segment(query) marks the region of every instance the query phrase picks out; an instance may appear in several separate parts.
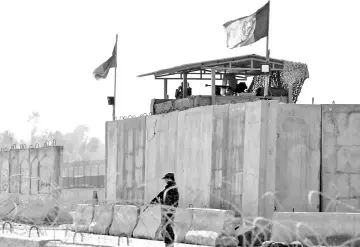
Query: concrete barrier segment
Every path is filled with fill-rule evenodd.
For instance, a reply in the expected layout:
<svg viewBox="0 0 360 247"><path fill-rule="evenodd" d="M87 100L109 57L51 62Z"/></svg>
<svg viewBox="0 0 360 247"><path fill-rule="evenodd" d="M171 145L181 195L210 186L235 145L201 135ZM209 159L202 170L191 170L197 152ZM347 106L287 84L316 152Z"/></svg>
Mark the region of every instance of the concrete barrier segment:
<svg viewBox="0 0 360 247"><path fill-rule="evenodd" d="M73 218L70 212L66 209L60 209L60 210L57 215L55 221L54 219L54 224L58 225L65 224L72 224L73 222Z"/></svg>
<svg viewBox="0 0 360 247"><path fill-rule="evenodd" d="M69 226L65 225L64 225L55 228L54 230L53 227L47 227L41 228L40 237L38 237L35 230L31 235L32 239L39 240L50 240L44 245L39 245L45 247L65 247L78 246L76 247L87 246L99 246L103 247L108 246L138 246L140 247L144 246L163 247L164 243L160 241L149 240L132 238L126 239L128 238L122 237L120 239L120 245L119 244L119 236L101 235L89 233L81 233L81 234L70 231L64 231ZM27 240L27 237L18 237L21 235L28 236L28 233L30 225L19 224L13 223L13 231L11 234L8 230L3 234L0 233L0 236L12 236L16 238L21 238ZM177 247L195 247L199 245L193 245L181 243L178 243L174 245ZM28 246L26 242L25 245L22 244L14 246ZM126 244L129 239L129 245ZM210 247L208 246L202 246L205 247ZM77 235L74 237L75 233Z"/></svg>
<svg viewBox="0 0 360 247"><path fill-rule="evenodd" d="M14 214L15 209L16 205L11 201L7 200L5 201L3 201L0 205L0 218L1 220L9 218L13 218L14 217L10 214Z"/></svg>
<svg viewBox="0 0 360 247"><path fill-rule="evenodd" d="M235 212L231 210L225 210L205 208L191 208L193 216L193 219L190 230L197 231L209 231L216 232L220 234L224 229L224 224L230 220L235 219Z"/></svg>
<svg viewBox="0 0 360 247"><path fill-rule="evenodd" d="M211 246L215 246L216 242L216 239L218 239L219 235L218 233L211 231L188 231L185 237L185 241L187 244L204 245Z"/></svg>
<svg viewBox="0 0 360 247"><path fill-rule="evenodd" d="M54 241L54 239L38 239L25 237L21 236L7 235L2 235L4 236L0 236L0 246L3 247L18 247L22 246L31 247L43 247L47 246L47 243L51 241Z"/></svg>
<svg viewBox="0 0 360 247"><path fill-rule="evenodd" d="M178 208L176 210L174 221L175 242L180 243L185 243L185 238L186 234L190 229L193 219L193 215L192 210L188 209Z"/></svg>
<svg viewBox="0 0 360 247"><path fill-rule="evenodd" d="M76 232L88 232L89 229L88 229L92 221L94 214L94 205L88 204L78 204L76 210L74 222L71 227L71 231L72 230Z"/></svg>
<svg viewBox="0 0 360 247"><path fill-rule="evenodd" d="M109 230L113 221L114 211L114 205L112 204L103 204L99 205L94 206L94 216L92 221L90 225L89 226L89 232L97 234L107 235L109 234Z"/></svg>
<svg viewBox="0 0 360 247"><path fill-rule="evenodd" d="M139 220L140 208L132 205L115 205L114 208L113 219L109 232L110 236L111 235L119 236L120 234L124 233L129 237L131 237L136 226Z"/></svg>
<svg viewBox="0 0 360 247"><path fill-rule="evenodd" d="M140 209L139 221L133 232L133 237L136 238L151 239L153 240L158 239L161 231L161 206L159 205L150 205L149 207L145 206L141 206Z"/></svg>
<svg viewBox="0 0 360 247"><path fill-rule="evenodd" d="M272 228L271 241L290 243L296 240L302 242L309 241L314 245L325 245L340 246L346 241L350 241L353 239L360 239L360 213L348 213L326 212L276 212L273 217L273 224ZM360 247L360 240L357 241Z"/></svg>
<svg viewBox="0 0 360 247"><path fill-rule="evenodd" d="M51 200L49 199L44 201L43 199L39 198L29 199L26 203L20 205L19 211L15 215L15 220L22 223L34 224L37 225L47 223L53 223L56 219L60 210L57 205L56 200Z"/></svg>

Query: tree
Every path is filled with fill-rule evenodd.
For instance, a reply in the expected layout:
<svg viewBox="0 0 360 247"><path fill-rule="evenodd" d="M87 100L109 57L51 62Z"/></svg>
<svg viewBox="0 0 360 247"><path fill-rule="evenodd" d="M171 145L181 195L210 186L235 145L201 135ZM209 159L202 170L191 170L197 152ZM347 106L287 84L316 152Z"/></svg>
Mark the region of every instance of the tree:
<svg viewBox="0 0 360 247"><path fill-rule="evenodd" d="M32 125L30 142L26 143L34 147L37 142L42 147L46 141L51 141L56 140L56 145L64 147L63 152L63 162L69 162L87 160L103 160L105 157L105 144L101 142L99 138L93 137L89 138L89 128L85 125L79 125L71 132L67 133L63 133L60 131L40 130L38 125L40 120L40 113L34 111L29 116L27 122ZM9 130L0 133L0 147L4 147L6 146L10 149L11 145L19 143L14 134ZM22 139L21 143L25 143Z"/></svg>
<svg viewBox="0 0 360 247"><path fill-rule="evenodd" d="M28 120L26 121L29 123L37 124L40 118L40 116L39 112L32 112L29 116Z"/></svg>
<svg viewBox="0 0 360 247"><path fill-rule="evenodd" d="M8 147L10 150L11 145L16 144L18 144L18 142L16 138L15 137L14 133L9 130L5 130L4 132L0 133L0 146L1 148Z"/></svg>
<svg viewBox="0 0 360 247"><path fill-rule="evenodd" d="M32 112L29 116L27 122L30 124L32 124L31 135L30 139L30 143L34 143L34 144L38 142L36 136L38 129L38 123L40 118L40 114L37 112Z"/></svg>
<svg viewBox="0 0 360 247"><path fill-rule="evenodd" d="M97 152L101 144L101 142L98 138L94 137L90 138L90 139L87 144L87 152L91 152L92 153Z"/></svg>

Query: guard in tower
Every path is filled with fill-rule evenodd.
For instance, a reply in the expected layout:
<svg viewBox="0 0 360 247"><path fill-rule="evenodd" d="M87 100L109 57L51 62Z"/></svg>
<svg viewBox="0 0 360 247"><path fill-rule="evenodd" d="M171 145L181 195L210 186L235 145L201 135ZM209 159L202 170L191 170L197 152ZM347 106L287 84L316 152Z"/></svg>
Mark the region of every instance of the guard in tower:
<svg viewBox="0 0 360 247"><path fill-rule="evenodd" d="M183 81L180 86L176 89L175 96L176 99L180 99L183 98ZM192 87L191 89L189 82L188 84L187 91L187 95L188 97L192 95Z"/></svg>

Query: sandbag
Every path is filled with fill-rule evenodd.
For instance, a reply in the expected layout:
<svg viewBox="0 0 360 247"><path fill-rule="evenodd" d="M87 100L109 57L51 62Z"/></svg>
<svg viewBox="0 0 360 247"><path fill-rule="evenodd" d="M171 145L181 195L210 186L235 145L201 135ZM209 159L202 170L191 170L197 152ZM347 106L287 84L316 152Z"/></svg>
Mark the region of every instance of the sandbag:
<svg viewBox="0 0 360 247"><path fill-rule="evenodd" d="M237 236L237 232L236 232L238 228L242 227L243 222L242 219L242 218L231 218L224 221L224 226L222 232L225 236Z"/></svg>
<svg viewBox="0 0 360 247"><path fill-rule="evenodd" d="M216 240L219 236L220 235L216 232L210 231L188 231L185 237L185 243L190 244L202 245L211 246L215 246L216 242Z"/></svg>
<svg viewBox="0 0 360 247"><path fill-rule="evenodd" d="M88 229L92 221L94 214L94 205L88 204L78 204L76 208L75 218L71 228L72 231L81 232L88 232Z"/></svg>
<svg viewBox="0 0 360 247"><path fill-rule="evenodd" d="M111 235L119 236L121 233L125 233L129 237L131 237L136 226L139 220L140 208L132 205L114 205L113 221L110 228L109 233Z"/></svg>
<svg viewBox="0 0 360 247"><path fill-rule="evenodd" d="M109 230L113 220L113 215L114 211L113 210L114 206L110 204L102 204L100 205L96 205L94 208L94 216L92 221L89 227L89 232L97 234L107 235L109 234Z"/></svg>
<svg viewBox="0 0 360 247"><path fill-rule="evenodd" d="M141 206L140 209L140 214L138 223L133 232L133 237L136 238L150 239L154 240L157 239L160 234L161 230L161 206L159 205L150 205L145 211L143 210L147 207L145 206Z"/></svg>
<svg viewBox="0 0 360 247"><path fill-rule="evenodd" d="M224 236L220 236L216 239L215 244L215 246L218 247L237 247L239 245L239 241L234 237Z"/></svg>

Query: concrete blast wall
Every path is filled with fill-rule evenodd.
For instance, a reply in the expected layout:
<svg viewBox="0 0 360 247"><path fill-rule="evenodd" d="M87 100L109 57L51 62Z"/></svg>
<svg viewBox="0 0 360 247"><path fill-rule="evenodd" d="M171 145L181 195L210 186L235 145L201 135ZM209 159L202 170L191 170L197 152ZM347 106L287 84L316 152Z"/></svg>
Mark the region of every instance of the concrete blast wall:
<svg viewBox="0 0 360 247"><path fill-rule="evenodd" d="M139 118L129 119L121 121L107 122L106 125L106 181L106 200L111 201L117 201L130 202L138 204L142 204L144 201L144 187L145 141L146 135L145 118L144 116Z"/></svg>
<svg viewBox="0 0 360 247"><path fill-rule="evenodd" d="M308 196L311 191L320 191L320 169L321 157L320 153L321 145L321 105L305 105L283 104L279 106L277 116L277 132L276 171L276 192L277 190L275 211L300 212L314 212L319 211L320 206L319 193L314 194L309 201Z"/></svg>
<svg viewBox="0 0 360 247"><path fill-rule="evenodd" d="M31 202L40 198L51 201L54 195L59 196L58 198L61 206L71 208L78 203L84 203L91 202L93 195L93 190L97 191L99 201L105 201L104 177L105 173L105 161L91 162L87 165L74 166L62 163L63 146L46 146L40 148L18 149L11 149L7 151L0 151L0 169L1 173L0 180L0 199L4 202L14 199L14 201L20 200L24 202ZM62 188L60 195L54 193L58 188ZM0 216L3 216L4 208L0 212ZM10 206L14 206L11 201Z"/></svg>
<svg viewBox="0 0 360 247"><path fill-rule="evenodd" d="M189 206L233 209L249 216L260 216L271 217L274 211L315 212L327 208L327 211L350 211L335 203L330 207L326 196L320 199L319 192L322 191L332 197L337 196L341 201L359 208L360 158L357 148L360 143L358 136L359 117L357 112L360 106L279 104L277 101L258 101L249 103L202 107L161 115L149 116L110 122L106 122L106 200L111 201L119 200L135 203L148 203L165 185L161 178L166 172L174 172L180 193L180 208Z"/></svg>
<svg viewBox="0 0 360 247"><path fill-rule="evenodd" d="M35 194L47 194L52 192L57 187L62 185L61 178L60 180L61 174L60 166L62 162L62 157L63 147L59 146L51 146L51 147L20 149L12 149L8 151L0 151L0 168L1 172L0 185L0 192L5 193L24 194L22 195Z"/></svg>
<svg viewBox="0 0 360 247"><path fill-rule="evenodd" d="M322 105L322 160L322 189L327 197L323 197L322 211L350 212L360 212L360 105ZM337 201L332 200L337 198Z"/></svg>
<svg viewBox="0 0 360 247"><path fill-rule="evenodd" d="M237 211L241 209L250 211L246 214L258 215L260 210L262 216L266 213L263 209L266 203L267 208L273 208L273 200L268 198L262 201L258 199L269 188L274 188L275 162L275 153L266 154L267 142L260 142L260 135L272 137L271 148L275 150L276 111L278 104L274 101L257 101L259 102L231 105L209 106L161 115L129 119L106 123L106 154L106 170L107 174L106 197L108 201L118 200L136 203L142 200L146 203L156 196L158 192L164 188L164 182L160 179L166 172L174 172L179 188L181 208L191 205L195 207L207 207L233 209ZM269 124L263 120L269 117L275 119Z"/></svg>
<svg viewBox="0 0 360 247"><path fill-rule="evenodd" d="M176 180L179 180L182 175L182 169L178 169L177 163L178 153L178 112L173 112L165 115L157 115L146 118L146 134L145 157L145 196L144 194L145 203L150 201L157 193L164 188L164 182L160 180L166 173L175 171Z"/></svg>

